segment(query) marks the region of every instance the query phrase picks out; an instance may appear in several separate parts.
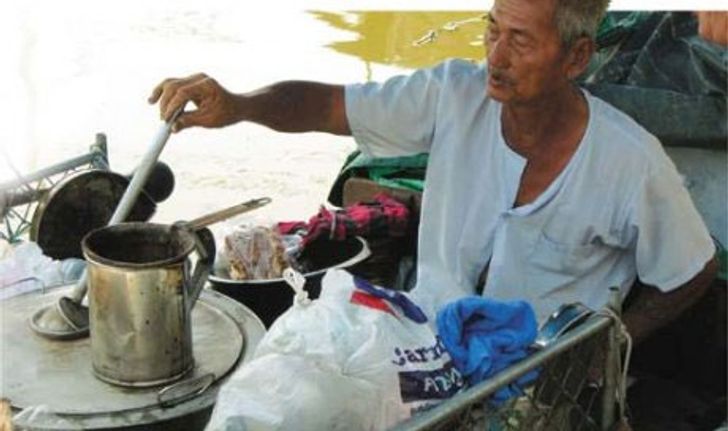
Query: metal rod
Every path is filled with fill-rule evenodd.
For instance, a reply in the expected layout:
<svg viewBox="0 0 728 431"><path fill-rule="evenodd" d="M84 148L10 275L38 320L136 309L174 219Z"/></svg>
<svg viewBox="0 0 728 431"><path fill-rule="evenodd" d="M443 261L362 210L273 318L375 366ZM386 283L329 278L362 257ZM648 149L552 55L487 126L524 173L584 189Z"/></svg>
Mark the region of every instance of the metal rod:
<svg viewBox="0 0 728 431"><path fill-rule="evenodd" d="M391 431L412 431L429 429L451 418L457 412L466 409L469 405L484 399L498 390L504 385L513 381L583 341L606 329L613 323L611 318L603 316L594 316L582 324L565 334L549 347L535 353L521 361L509 367L492 377L476 385L427 411L419 413L406 421L395 426Z"/></svg>
<svg viewBox="0 0 728 431"><path fill-rule="evenodd" d="M605 431L611 429L615 421L615 407L616 403L617 387L619 352L619 333L620 329L619 325L614 322L608 333L607 348L604 360L604 387L602 397L602 406L601 429ZM621 317L621 296L617 287L611 287L608 306L616 315Z"/></svg>
<svg viewBox="0 0 728 431"><path fill-rule="evenodd" d="M131 211L149 175L160 155L171 133L172 124L181 113L184 106L173 115L169 122L165 122L158 130L153 142L151 146L144 155L141 161L107 225L108 226L114 225L124 221ZM81 303L86 294L88 277L87 271L83 271L79 281L68 297L77 303Z"/></svg>
<svg viewBox="0 0 728 431"><path fill-rule="evenodd" d="M247 201L243 203L233 206L208 214L187 222L186 224L193 230L197 230L207 226L227 219L261 207L266 205L272 201L269 197L265 197Z"/></svg>
<svg viewBox="0 0 728 431"><path fill-rule="evenodd" d="M92 163L98 156L92 152L84 155L73 158L60 163L34 172L4 183L0 183L0 191L13 189L28 183L38 181L54 175L58 174L85 164Z"/></svg>
<svg viewBox="0 0 728 431"><path fill-rule="evenodd" d="M106 167L108 169L107 143L106 136L102 133L98 133L95 138L95 143L91 145L88 153L67 160L20 177L0 184L0 191L14 189L25 184L45 179L48 177L59 174L86 164L91 164L97 167L102 168Z"/></svg>
<svg viewBox="0 0 728 431"><path fill-rule="evenodd" d="M5 204L9 207L24 205L31 203L40 199L43 195L49 191L49 189L41 189L39 190L25 190L15 191L11 190L6 193L4 197L6 199Z"/></svg>
<svg viewBox="0 0 728 431"><path fill-rule="evenodd" d="M110 167L108 161L107 138L105 134L101 133L97 133L95 137L95 142L90 148L90 152L96 155L96 159L92 163L93 167L99 169L106 170L110 170Z"/></svg>

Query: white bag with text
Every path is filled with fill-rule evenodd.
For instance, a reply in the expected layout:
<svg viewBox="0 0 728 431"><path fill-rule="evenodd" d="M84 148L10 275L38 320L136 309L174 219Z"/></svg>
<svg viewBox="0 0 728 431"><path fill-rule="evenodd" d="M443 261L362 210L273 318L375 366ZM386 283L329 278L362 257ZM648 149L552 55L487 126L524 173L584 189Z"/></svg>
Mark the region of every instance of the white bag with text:
<svg viewBox="0 0 728 431"><path fill-rule="evenodd" d="M342 270L332 270L324 277L321 298L312 302L298 301L274 323L257 348L254 359L240 368L221 389L208 430L379 430L386 429L420 411L445 400L464 388L464 382L438 337L431 330L425 315L404 293L386 290L354 277Z"/></svg>

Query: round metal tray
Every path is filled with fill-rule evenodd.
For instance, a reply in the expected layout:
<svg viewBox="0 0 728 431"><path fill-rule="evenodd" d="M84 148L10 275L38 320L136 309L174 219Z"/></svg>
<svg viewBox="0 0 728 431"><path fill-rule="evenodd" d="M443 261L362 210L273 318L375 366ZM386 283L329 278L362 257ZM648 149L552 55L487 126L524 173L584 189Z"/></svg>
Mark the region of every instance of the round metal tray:
<svg viewBox="0 0 728 431"><path fill-rule="evenodd" d="M0 302L0 332L2 336L2 354L0 380L3 396L9 399L14 411L41 405L54 415L37 415L29 425L52 430L59 417L64 426L73 425L85 429L126 427L154 423L185 415L213 405L221 381L242 362L250 359L257 344L265 333L264 326L254 314L244 306L218 293L204 289L192 313L193 351L196 366L182 381L214 374L215 380L209 388L171 407L163 407L159 404L158 393L163 387L132 389L113 386L93 376L89 338L71 341L48 340L35 334L28 325L28 319L38 308L56 302L60 296L69 293L71 287L63 287L44 293L35 292Z"/></svg>

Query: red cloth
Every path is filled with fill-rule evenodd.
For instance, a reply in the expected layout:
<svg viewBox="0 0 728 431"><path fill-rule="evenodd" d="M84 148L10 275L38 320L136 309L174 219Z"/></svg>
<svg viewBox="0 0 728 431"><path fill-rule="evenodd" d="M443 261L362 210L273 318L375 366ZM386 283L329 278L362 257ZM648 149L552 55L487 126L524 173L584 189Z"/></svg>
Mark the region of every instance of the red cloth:
<svg viewBox="0 0 728 431"><path fill-rule="evenodd" d="M320 212L310 219L308 223L300 222L282 222L278 224L278 230L284 235L302 231L306 232L303 239L304 245L320 237L324 237L340 241L352 236L377 237L404 237L408 232L410 209L405 205L385 194L381 193L374 197L374 202L358 203L340 210L331 211L321 206Z"/></svg>

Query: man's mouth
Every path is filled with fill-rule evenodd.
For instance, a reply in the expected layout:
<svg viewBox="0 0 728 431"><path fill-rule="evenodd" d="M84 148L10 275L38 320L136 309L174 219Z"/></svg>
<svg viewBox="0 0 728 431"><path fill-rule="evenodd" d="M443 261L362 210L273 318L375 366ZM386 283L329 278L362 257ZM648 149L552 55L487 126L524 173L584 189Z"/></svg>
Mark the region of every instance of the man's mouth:
<svg viewBox="0 0 728 431"><path fill-rule="evenodd" d="M511 85L512 81L504 74L500 72L496 71L490 71L488 77L489 84L496 87L501 87Z"/></svg>

